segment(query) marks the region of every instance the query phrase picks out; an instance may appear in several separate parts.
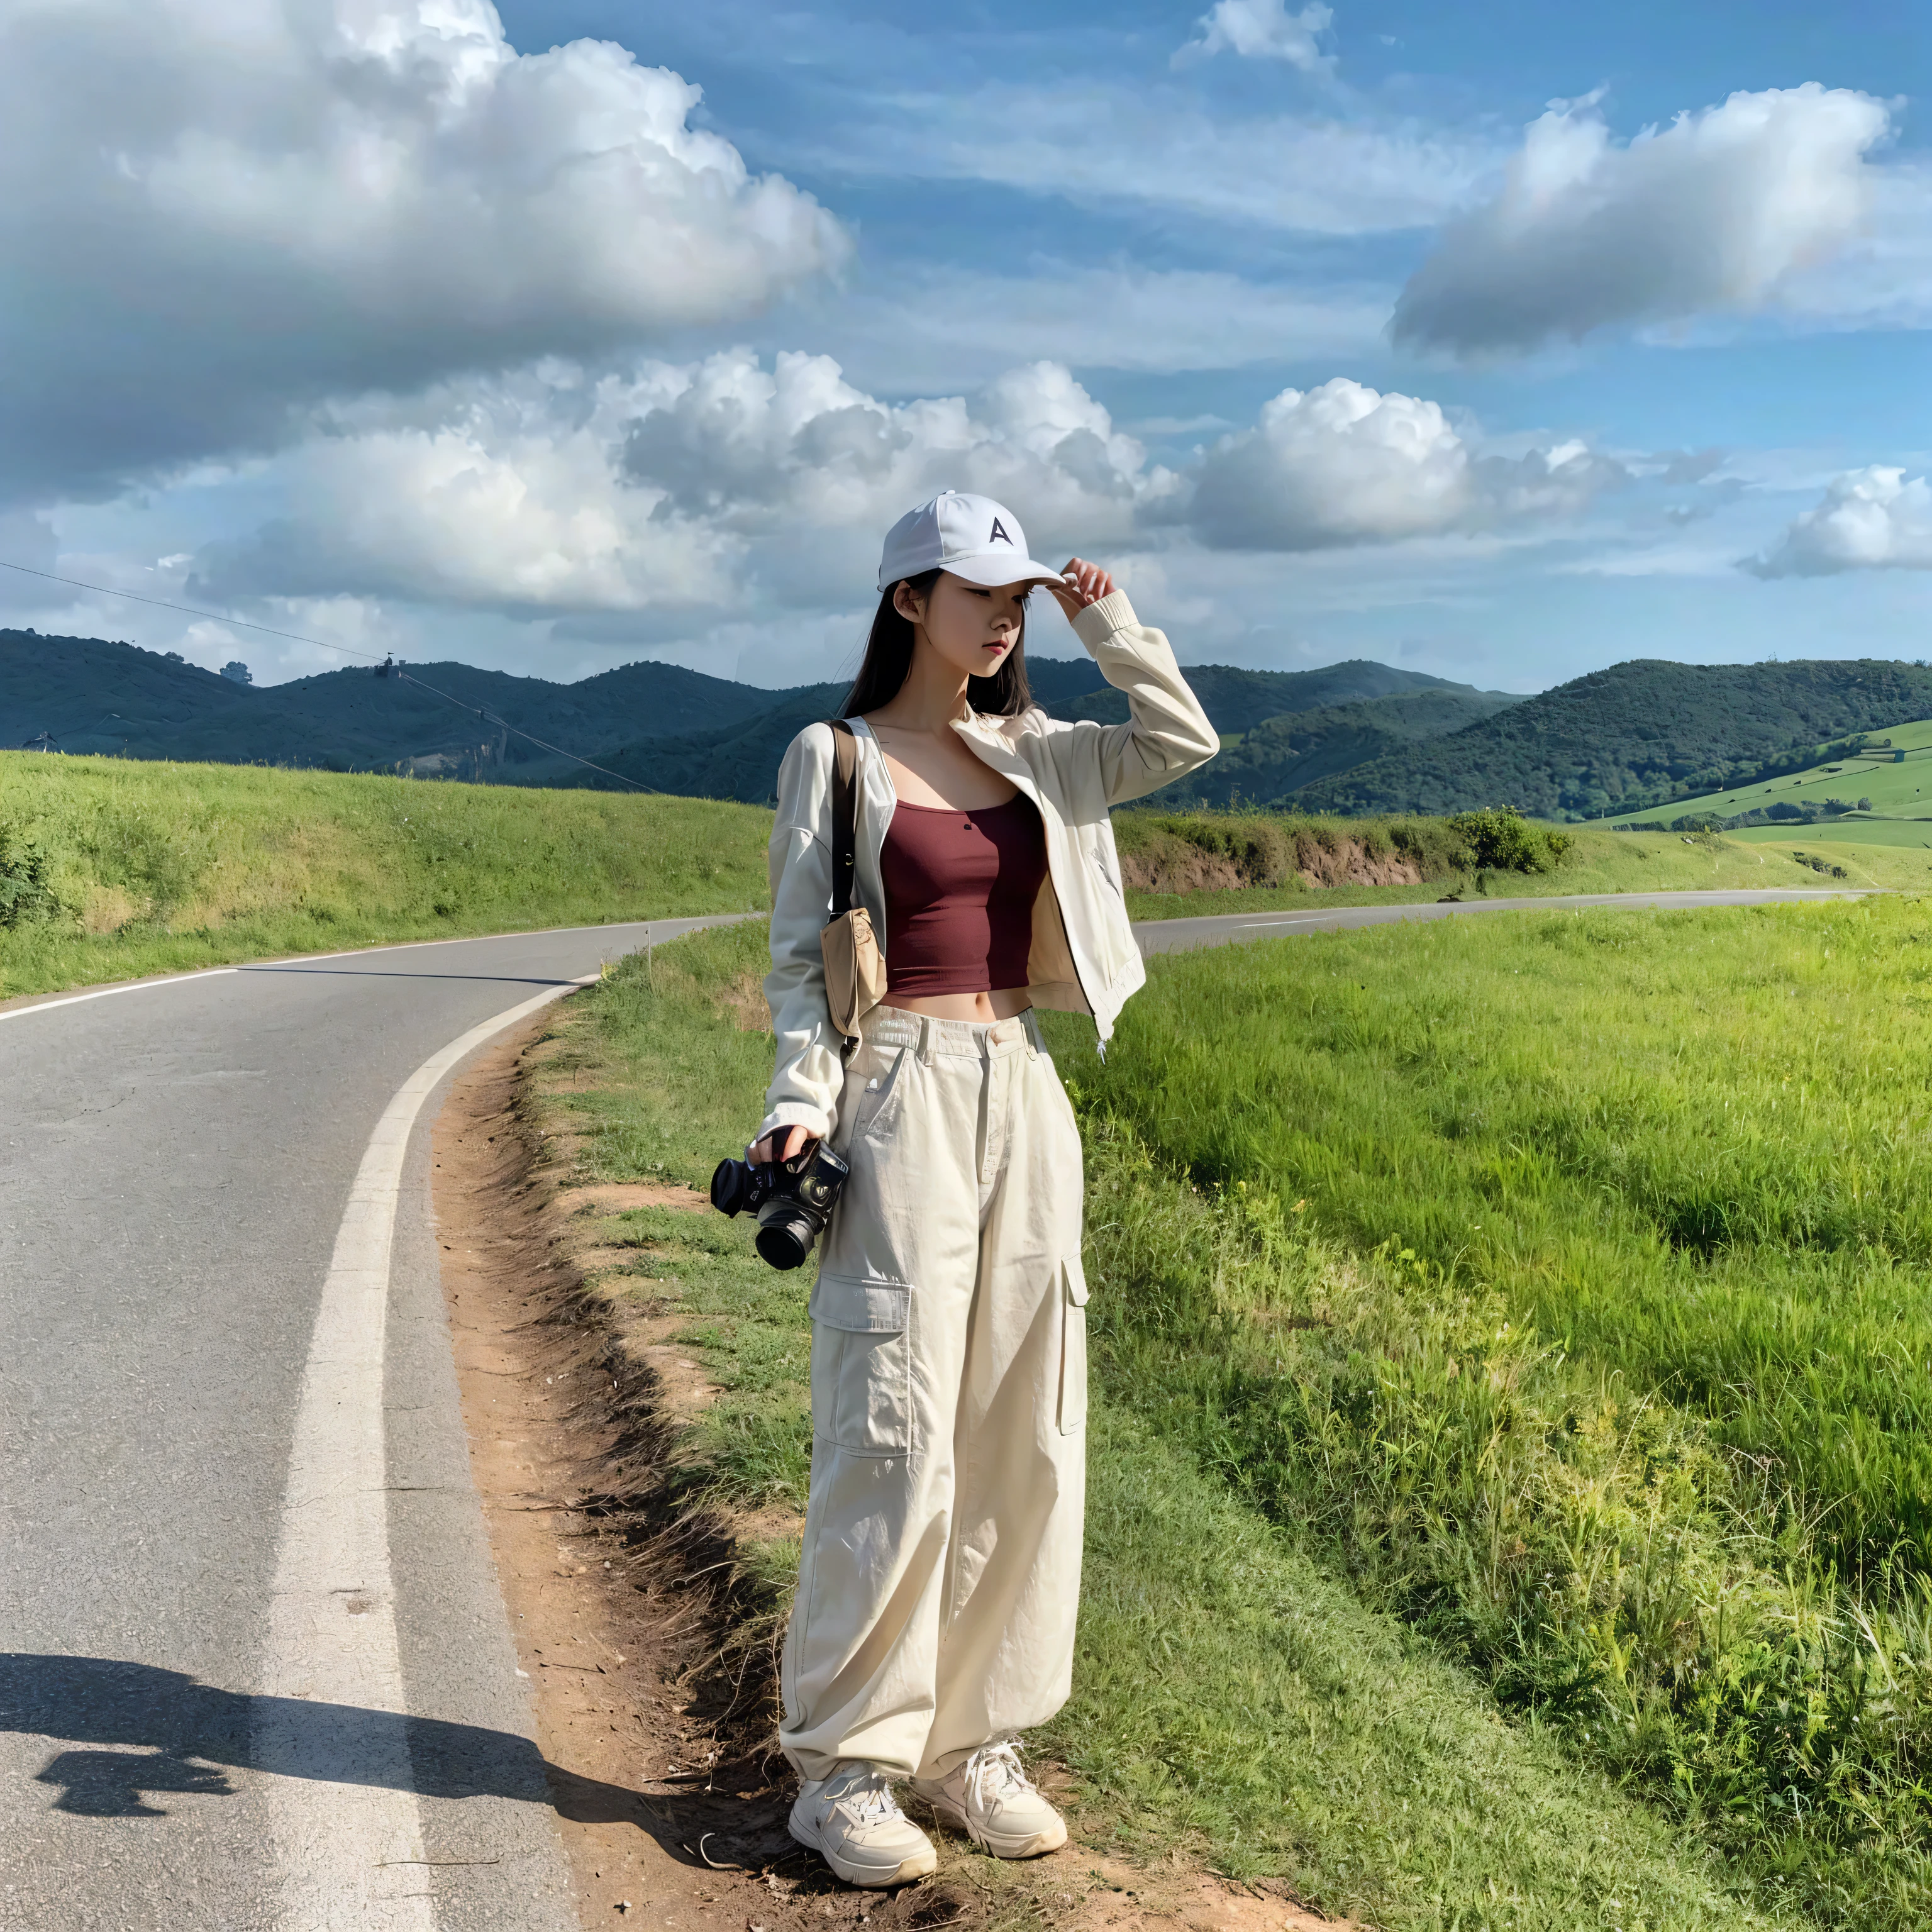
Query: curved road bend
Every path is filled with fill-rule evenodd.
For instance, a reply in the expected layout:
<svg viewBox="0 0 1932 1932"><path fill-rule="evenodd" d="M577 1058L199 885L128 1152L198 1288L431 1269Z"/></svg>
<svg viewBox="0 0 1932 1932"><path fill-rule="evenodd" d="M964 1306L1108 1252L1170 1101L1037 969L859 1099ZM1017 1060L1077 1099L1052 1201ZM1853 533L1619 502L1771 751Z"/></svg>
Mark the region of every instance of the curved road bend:
<svg viewBox="0 0 1932 1932"><path fill-rule="evenodd" d="M1139 922L1133 928L1144 956L1259 939L1304 931L1330 931L1511 910L1674 909L1803 903L1870 896L1874 889L1815 890L1802 888L1672 892L1482 898L1452 903L1427 902L1246 914Z"/></svg>
<svg viewBox="0 0 1932 1932"><path fill-rule="evenodd" d="M466 1035L597 973L601 961L715 921L679 920L432 944L230 969L0 1009L0 1927L8 1931L574 1932L578 1922L467 1459L437 1267L427 1130Z"/></svg>
<svg viewBox="0 0 1932 1932"><path fill-rule="evenodd" d="M424 944L231 969L0 1008L0 1928L14 1932L164 1928L208 1932L576 1932L568 1881L467 1461L439 1278L426 1132L448 1076L495 1022L562 992L608 958L711 921L674 921ZM1749 904L1843 894L1736 892L1369 908L1169 922L1140 934L1148 951L1516 906Z"/></svg>

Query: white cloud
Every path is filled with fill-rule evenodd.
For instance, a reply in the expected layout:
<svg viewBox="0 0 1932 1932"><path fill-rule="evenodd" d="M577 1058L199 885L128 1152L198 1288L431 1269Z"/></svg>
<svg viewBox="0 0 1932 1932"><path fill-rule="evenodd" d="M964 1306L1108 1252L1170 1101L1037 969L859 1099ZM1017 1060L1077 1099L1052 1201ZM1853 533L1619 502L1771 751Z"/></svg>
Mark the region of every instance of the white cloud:
<svg viewBox="0 0 1932 1932"><path fill-rule="evenodd" d="M1472 447L1435 403L1336 381L1275 398L1252 428L1225 436L1185 476L1157 464L1062 364L1041 361L1004 372L974 394L886 402L853 386L830 358L784 352L768 363L742 348L685 364L650 362L602 377L556 360L512 376L463 379L404 402L368 399L331 410L317 434L268 466L287 514L200 552L186 602L355 596L381 604L563 621L572 635L674 639L766 622L776 640L802 614L848 610L868 592L880 533L908 506L946 487L978 490L1011 505L1043 554L1109 555L1193 549L1298 551L1546 526L1568 518L1623 472L1580 442L1501 451Z"/></svg>
<svg viewBox="0 0 1932 1932"><path fill-rule="evenodd" d="M1567 516L1624 478L1621 466L1573 441L1515 456L1474 454L1437 403L1335 379L1309 392L1286 389L1264 406L1256 427L1225 437L1204 456L1185 517L1202 543L1219 549L1302 551L1479 530L1512 519Z"/></svg>
<svg viewBox="0 0 1932 1932"><path fill-rule="evenodd" d="M1923 328L1932 324L1932 168L1922 160L1898 159L1867 172L1871 176L1870 218L1840 254L1824 266L1795 274L1780 290L1780 309L1801 322L1835 328Z"/></svg>
<svg viewBox="0 0 1932 1932"><path fill-rule="evenodd" d="M1887 568L1932 569L1932 490L1924 477L1907 478L1902 468L1872 466L1834 478L1817 506L1794 519L1770 549L1744 561L1742 567L1761 578L1817 577L1853 571Z"/></svg>
<svg viewBox="0 0 1932 1932"><path fill-rule="evenodd" d="M1042 361L1004 373L976 395L886 403L851 386L830 358L782 352L770 364L741 349L684 365L645 362L629 375L592 379L567 363L447 386L408 404L367 403L335 411L320 434L275 466L291 515L202 553L194 588L200 597L353 594L533 615L644 613L674 626L704 610L721 618L843 607L870 578L880 532L908 506L946 487L973 489L1012 504L1045 548L1127 549L1191 539L1214 550L1306 551L1561 521L1626 478L1622 466L1577 442L1475 450L1432 401L1370 389L1346 379L1275 397L1252 427L1223 436L1184 476L1155 464L1062 364Z"/></svg>
<svg viewBox="0 0 1932 1932"><path fill-rule="evenodd" d="M1742 94L1617 146L1591 100L1556 105L1532 125L1496 201L1448 226L1438 248L1410 279L1390 324L1397 342L1466 353L1528 350L1554 337L1577 338L1614 322L1677 320L1712 310L1750 310L1778 298L1793 274L1832 256L1857 232L1868 210L1873 171L1864 158L1889 128L1886 106L1865 94L1810 83L1796 88Z"/></svg>
<svg viewBox="0 0 1932 1932"><path fill-rule="evenodd" d="M1469 453L1436 403L1396 394L1384 394L1340 377L1306 392L1288 388L1264 406L1256 426L1224 438L1208 453L1197 482L1189 520L1205 542L1220 548L1295 550L1403 537L1458 524L1468 516L1474 495Z"/></svg>
<svg viewBox="0 0 1932 1932"><path fill-rule="evenodd" d="M711 604L729 601L730 585L718 542L651 518L657 499L626 489L616 466L625 424L667 382L591 381L574 364L558 364L507 377L470 378L446 386L406 406L368 403L332 411L316 433L278 461L274 473L290 512L241 541L211 544L200 555L190 588L195 597L358 596L529 611Z"/></svg>
<svg viewBox="0 0 1932 1932"><path fill-rule="evenodd" d="M1039 363L1006 373L970 404L956 396L890 405L851 387L830 358L782 352L769 369L748 351L735 350L687 365L645 362L631 374L591 380L573 364L548 363L513 377L467 379L405 405L367 403L334 412L328 428L277 465L292 513L241 542L212 544L202 554L196 587L202 597L353 593L536 614L596 612L735 614L839 607L870 582L880 533L908 506L946 487L976 490L1011 502L1044 544L1120 544L1132 540L1140 506L1178 488L1060 364Z"/></svg>
<svg viewBox="0 0 1932 1932"><path fill-rule="evenodd" d="M1328 73L1335 65L1334 56L1321 52L1316 38L1333 23L1333 9L1319 0L1312 0L1297 14L1288 13L1285 0L1219 0L1198 22L1198 37L1178 50L1173 58L1176 64L1226 51L1243 58L1281 59L1308 73Z"/></svg>
<svg viewBox="0 0 1932 1932"><path fill-rule="evenodd" d="M290 408L372 388L407 388L460 370L521 363L546 352L593 356L677 327L736 316L844 259L844 234L814 201L782 178L752 177L730 144L688 124L699 90L610 43L584 40L528 56L512 49L489 0L13 0L0 14L0 252L32 280L32 298L0 305L0 492L110 492L128 476L282 436Z"/></svg>
<svg viewBox="0 0 1932 1932"><path fill-rule="evenodd" d="M767 326L772 338L808 320L814 338L848 368L862 367L872 386L902 394L926 394L957 385L977 386L1018 362L1041 357L1082 368L1167 374L1316 358L1343 361L1375 349L1384 325L1393 291L1386 285L1360 283L1311 289L1219 272L1088 266L1043 260L1024 274L998 274L950 268L907 272L891 286L836 304L814 300Z"/></svg>
<svg viewBox="0 0 1932 1932"><path fill-rule="evenodd" d="M1434 226L1475 202L1505 160L1505 152L1487 132L1428 127L1412 121L1299 114L1240 115L1204 106L1189 92L1172 85L1147 90L1095 76L1040 85L1003 80L997 88L908 94L881 100L864 126L838 130L794 151L798 162L886 177L984 180L1096 208L1132 206L1175 211L1264 230L1348 236Z"/></svg>

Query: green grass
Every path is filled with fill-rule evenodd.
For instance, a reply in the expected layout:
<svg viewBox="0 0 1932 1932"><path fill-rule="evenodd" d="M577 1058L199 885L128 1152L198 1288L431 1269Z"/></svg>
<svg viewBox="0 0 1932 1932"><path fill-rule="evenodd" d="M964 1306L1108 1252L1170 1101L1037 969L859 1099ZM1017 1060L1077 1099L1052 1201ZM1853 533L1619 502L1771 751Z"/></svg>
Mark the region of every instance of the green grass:
<svg viewBox="0 0 1932 1932"><path fill-rule="evenodd" d="M1932 919L1918 902L1875 901L1822 907L1643 914L1564 913L1322 935L1163 962L1152 989L1129 1007L1108 1065L1079 1071L1094 1102L1136 1122L1159 1154L1202 1179L1257 1180L1309 1200L1323 1222L1359 1246L1393 1238L1433 1264L1490 1282L1550 1340L1696 1406L1742 1451L1770 1455L1808 1505L1832 1512L1818 1533L1850 1559L1872 1564L1897 1548L1932 1568L1932 1322L1923 1270L1932 1256Z"/></svg>
<svg viewBox="0 0 1932 1932"><path fill-rule="evenodd" d="M1110 1400L1096 1407L1090 1426L1088 1522L1080 1640L1072 1699L1045 1736L1084 1785L1084 1834L1154 1858L1193 1844L1231 1876L1278 1875L1320 1909L1398 1932L1448 1932L1448 1928L1726 1928L1792 1922L1741 1894L1752 1889L1654 1810L1578 1765L1552 1738L1514 1727L1473 1690L1466 1676L1361 1602L1286 1534L1132 1409Z"/></svg>
<svg viewBox="0 0 1932 1932"><path fill-rule="evenodd" d="M1916 1925L1931 1916L1924 1786L1931 1772L1932 1411L1932 919L1915 902L1730 912L1552 914L1319 936L1158 962L1102 1067L1065 1022L1048 1022L1084 1110L1160 1172L1187 1173L1234 1232L1183 1226L1134 1244L1136 1322L1148 1324L1166 1425L1269 1510L1346 1562L1366 1598L1415 1621L1592 1756L1676 1801L1824 1923ZM1180 1286L1148 1292L1160 1258Z"/></svg>
<svg viewBox="0 0 1932 1932"><path fill-rule="evenodd" d="M1932 885L1932 822L1882 819L1854 813L1846 818L1799 827L1748 827L1725 835L1726 838L1803 863L1800 854L1828 868L1842 866L1844 884L1922 892Z"/></svg>
<svg viewBox="0 0 1932 1932"><path fill-rule="evenodd" d="M1932 820L1888 819L1854 812L1842 818L1822 820L1809 826L1743 826L1724 836L1750 845L1802 849L1817 843L1887 848L1923 855L1932 852Z"/></svg>
<svg viewBox="0 0 1932 1932"><path fill-rule="evenodd" d="M1197 1853L1231 1873L1279 1874L1315 1902L1399 1932L1482 1928L1738 1928L1780 1922L1758 1867L1725 1862L1673 1814L1634 1798L1550 1733L1506 1720L1492 1697L1399 1617L1364 1606L1341 1576L1310 1554L1334 1547L1318 1526L1275 1508L1188 1425L1203 1336L1132 1315L1180 1310L1172 1281L1203 1263L1221 1283L1280 1268L1250 1222L1154 1168L1129 1137L1103 1130L1090 1150L1096 1346L1087 1577L1076 1696L1046 1739L1080 1779L1080 1827L1090 1839L1153 1857ZM558 1018L566 1047L549 1104L579 1132L585 1178L659 1177L698 1184L755 1123L769 1068L769 1036L738 1024L763 959L763 931L750 924L682 941L626 963ZM638 1247L635 1264L599 1279L614 1299L687 1317L681 1337L722 1390L711 1412L684 1434L675 1479L686 1501L744 1508L801 1502L808 1466L806 1282L762 1268L742 1224L651 1209L606 1222L601 1234ZM782 1591L796 1547L783 1541L751 1552L754 1568ZM1335 1266L1332 1252L1303 1239L1290 1265L1297 1280Z"/></svg>
<svg viewBox="0 0 1932 1932"><path fill-rule="evenodd" d="M736 1023L769 962L767 926L761 921L714 930L628 958L552 1022L567 1044L551 1066L572 1078L545 1102L578 1135L584 1178L598 1180L658 1179L704 1190L718 1159L739 1154L759 1116L772 1064L770 1034ZM754 1222L677 1208L646 1208L605 1219L596 1230L598 1240L638 1249L638 1262L602 1284L616 1301L688 1313L692 1325L680 1339L700 1353L722 1395L685 1440L677 1486L754 1508L777 1502L802 1510L809 1468L808 1270L783 1274L764 1264L752 1246Z"/></svg>
<svg viewBox="0 0 1932 1932"><path fill-rule="evenodd" d="M1874 733L1864 752L1779 776L1764 782L1688 799L1631 816L1670 819L1688 814L1708 812L1729 816L1784 802L1796 803L1819 802L1834 796L1851 802L1869 796L1874 812L1932 818L1932 719L1892 727ZM1906 753L1902 764L1892 758L1897 750Z"/></svg>
<svg viewBox="0 0 1932 1932"><path fill-rule="evenodd" d="M764 850L770 816L753 807L691 800L412 782L388 777L0 752L0 886L26 880L32 888L9 909L0 891L0 994L19 994L242 959L414 939L762 908L767 902Z"/></svg>
<svg viewBox="0 0 1932 1932"><path fill-rule="evenodd" d="M1414 885L1308 886L1292 877L1279 883L1178 893L1158 893L1129 887L1126 897L1136 919L1157 919L1360 904L1433 902L1452 890L1468 898L1755 888L1810 888L1834 883L1792 859L1791 854L1821 834L1822 827L1802 827L1760 842L1750 834L1698 836L1670 833L1621 833L1568 826L1559 828L1573 842L1559 862L1546 871L1458 870L1432 853L1429 877ZM1860 854L1861 872L1845 883L1921 887L1932 882L1932 852L1921 862L1903 850L1879 857ZM1151 813L1124 812L1116 815L1117 832L1124 855L1148 842L1162 818ZM1372 824L1439 827L1439 820L1367 821L1336 819L1305 821L1334 839L1358 836Z"/></svg>

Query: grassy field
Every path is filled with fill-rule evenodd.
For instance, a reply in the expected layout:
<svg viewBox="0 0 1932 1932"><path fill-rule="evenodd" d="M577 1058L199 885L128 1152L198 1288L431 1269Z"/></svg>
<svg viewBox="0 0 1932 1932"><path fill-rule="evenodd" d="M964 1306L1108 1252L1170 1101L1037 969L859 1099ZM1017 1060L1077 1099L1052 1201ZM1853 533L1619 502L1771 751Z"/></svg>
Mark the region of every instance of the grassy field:
<svg viewBox="0 0 1932 1932"><path fill-rule="evenodd" d="M1932 818L1924 820L1883 818L1854 812L1843 818L1820 821L1808 826L1742 826L1722 836L1760 848L1799 848L1820 844L1867 848L1916 856L1922 862L1925 854L1932 852Z"/></svg>
<svg viewBox="0 0 1932 1932"><path fill-rule="evenodd" d="M1932 821L1888 820L1853 813L1846 818L1799 827L1745 827L1722 836L1772 856L1789 856L1801 866L1809 862L1816 868L1842 868L1844 882L1918 892L1932 887Z"/></svg>
<svg viewBox="0 0 1932 1932"><path fill-rule="evenodd" d="M1749 787L1680 801L1638 818L1670 822L1699 813L1731 816L1784 802L1817 804L1833 798L1852 808L1814 823L1742 826L1722 835L1723 841L1766 859L1771 866L1841 868L1846 882L1920 892L1932 886L1932 721L1920 721L1875 734L1865 752ZM1618 835L1655 844L1678 835L1651 832Z"/></svg>
<svg viewBox="0 0 1932 1932"><path fill-rule="evenodd" d="M1612 832L1589 829L1560 828L1572 842L1559 862L1542 872L1454 866L1436 858L1424 882L1412 884L1308 886L1292 876L1276 883L1170 893L1127 887L1129 909L1136 919L1157 919L1334 905L1430 902L1453 890L1466 897L1506 897L1744 888L1809 887L1838 882L1792 856L1826 835L1822 826L1781 831L1774 837ZM1847 863L1847 884L1922 889L1932 883L1932 851L1920 852L1914 847L1856 854L1857 873L1835 846L1826 856L1827 862ZM1131 810L1115 814L1117 838L1124 859L1165 826L1186 826L1182 816ZM1365 820L1310 820L1336 841L1359 837ZM1241 815L1199 816L1204 833L1226 838L1227 826L1241 824ZM1442 820L1408 821L1433 828Z"/></svg>
<svg viewBox="0 0 1932 1932"><path fill-rule="evenodd" d="M1692 813L1709 812L1729 816L1786 802L1800 805L1839 796L1851 804L1868 797L1872 811L1879 814L1932 818L1932 719L1909 723L1874 733L1862 753L1750 785L1686 800L1622 818L1671 819Z"/></svg>
<svg viewBox="0 0 1932 1932"><path fill-rule="evenodd" d="M750 807L667 798L424 783L382 777L0 752L0 995L27 993L242 959L425 938L759 908L766 904L764 852L770 814Z"/></svg>
<svg viewBox="0 0 1932 1932"><path fill-rule="evenodd" d="M1149 1858L1199 1858L1228 1873L1279 1875L1320 1906L1397 1932L1594 1927L1712 1928L1804 1923L1762 1858L1724 1858L1702 1820L1633 1796L1582 1748L1538 1721L1510 1722L1495 1696L1408 1618L1364 1600L1326 1532L1279 1508L1227 1458L1196 1388L1203 1362L1255 1334L1312 1335L1300 1310L1310 1296L1405 1307L1409 1273L1292 1226L1268 1238L1243 1196L1204 1196L1160 1167L1131 1132L1102 1125L1089 1148L1096 1376L1085 1596L1075 1697L1044 1743L1076 1774L1078 1828L1086 1841ZM683 1430L671 1482L680 1502L751 1522L758 1542L745 1558L782 1610L808 1469L806 1282L763 1268L741 1223L657 1207L609 1217L592 1238L628 1256L597 1277L616 1309L686 1317L678 1342L700 1360L718 1398ZM563 1038L547 1107L577 1138L584 1179L656 1178L698 1186L758 1117L770 1050L754 1006L764 934L751 925L684 941L627 964L557 1017Z"/></svg>
<svg viewBox="0 0 1932 1932"><path fill-rule="evenodd" d="M1151 1172L1184 1174L1244 1230L1235 1246L1266 1292L1212 1286L1132 1300L1170 1364L1178 1339L1192 1362L1166 1409L1166 1426L1280 1520L1299 1524L1348 1566L1366 1598L1413 1619L1488 1677L1506 1703L1534 1713L1612 1768L1676 1799L1824 1923L1907 1926L1932 1918L1923 1782L1932 1772L1932 1307L1931 915L1917 902L1882 900L1817 908L1694 914L1556 913L1327 935L1159 961L1103 1066L1064 1022L1054 1028L1085 1113L1144 1150ZM1316 1277L1293 1255L1306 1240L1336 1242L1346 1264Z"/></svg>

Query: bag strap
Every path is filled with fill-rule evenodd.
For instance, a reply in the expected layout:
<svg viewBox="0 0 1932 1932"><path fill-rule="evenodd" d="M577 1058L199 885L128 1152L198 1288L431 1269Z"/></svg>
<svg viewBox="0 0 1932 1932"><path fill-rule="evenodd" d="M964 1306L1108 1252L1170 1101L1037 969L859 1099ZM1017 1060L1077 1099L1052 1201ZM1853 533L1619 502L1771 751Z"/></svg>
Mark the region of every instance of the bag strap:
<svg viewBox="0 0 1932 1932"><path fill-rule="evenodd" d="M856 860L856 741L849 722L842 718L830 721L836 743L832 795L832 917L836 921L852 908Z"/></svg>

